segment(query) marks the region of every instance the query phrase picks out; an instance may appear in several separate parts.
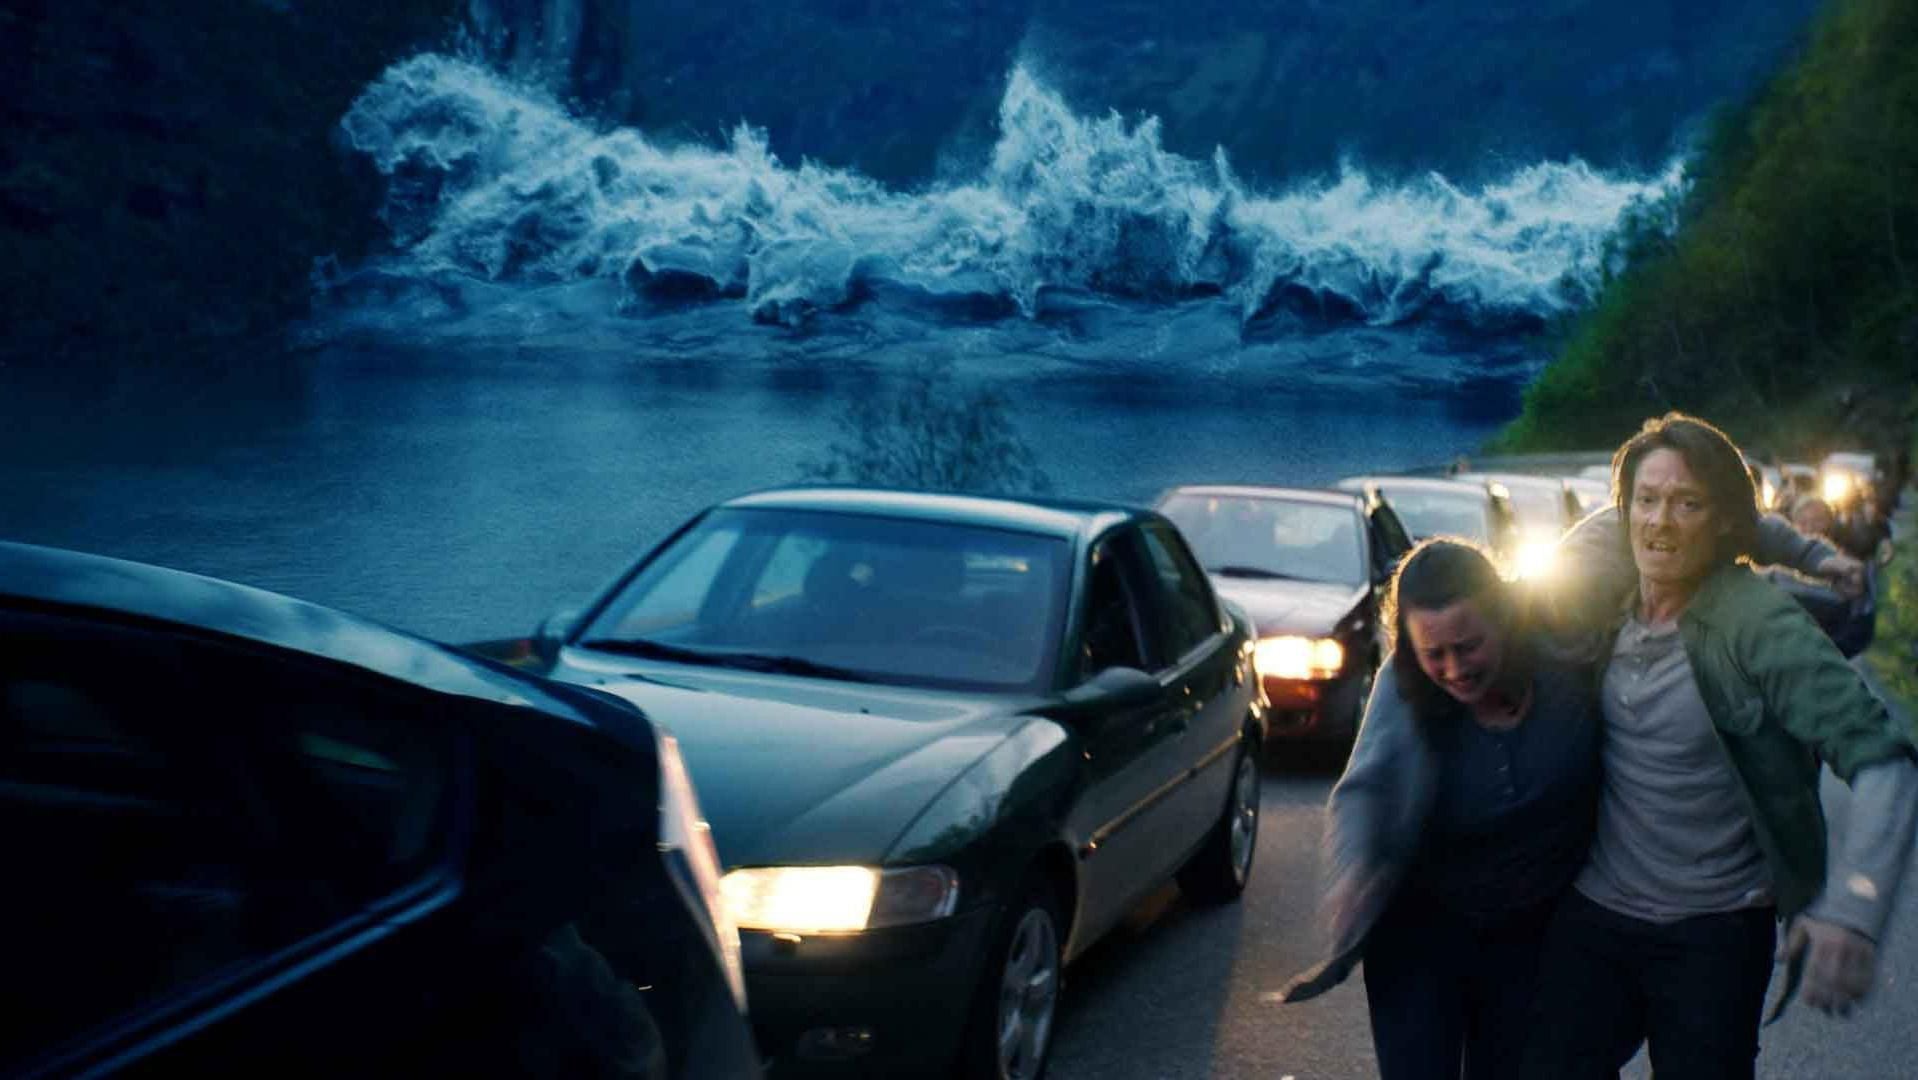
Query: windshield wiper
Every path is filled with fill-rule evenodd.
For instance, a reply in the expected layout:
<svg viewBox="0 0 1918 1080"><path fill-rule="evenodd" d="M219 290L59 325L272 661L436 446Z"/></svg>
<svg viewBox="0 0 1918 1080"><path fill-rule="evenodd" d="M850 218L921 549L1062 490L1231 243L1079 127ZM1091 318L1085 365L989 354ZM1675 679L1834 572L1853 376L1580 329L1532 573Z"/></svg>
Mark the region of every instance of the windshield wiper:
<svg viewBox="0 0 1918 1080"><path fill-rule="evenodd" d="M581 648L617 653L639 657L697 664L718 664L721 659L715 654L640 638L628 639L599 638L579 642Z"/></svg>
<svg viewBox="0 0 1918 1080"><path fill-rule="evenodd" d="M798 675L866 683L877 681L870 676L853 669L825 664L790 655L743 653L727 653L714 656L711 662L754 671Z"/></svg>
<svg viewBox="0 0 1918 1080"><path fill-rule="evenodd" d="M1308 580L1296 575L1257 567L1242 565L1226 565L1207 568L1209 572L1223 576L1275 580Z"/></svg>
<svg viewBox="0 0 1918 1080"><path fill-rule="evenodd" d="M583 648L661 660L707 666L728 667L751 671L808 676L855 682L875 682L873 678L856 670L824 664L789 655L707 651L671 645L646 639L592 639L580 643Z"/></svg>

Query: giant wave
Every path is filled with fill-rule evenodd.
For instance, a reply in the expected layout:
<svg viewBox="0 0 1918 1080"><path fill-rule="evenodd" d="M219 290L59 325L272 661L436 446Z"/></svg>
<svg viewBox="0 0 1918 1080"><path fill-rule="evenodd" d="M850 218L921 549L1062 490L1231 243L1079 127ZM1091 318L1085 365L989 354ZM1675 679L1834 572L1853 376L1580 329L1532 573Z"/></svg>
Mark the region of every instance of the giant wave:
<svg viewBox="0 0 1918 1080"><path fill-rule="evenodd" d="M754 321L808 334L827 316L872 308L942 326L1015 323L1083 329L1087 307L1157 308L1201 300L1232 312L1241 343L1301 330L1439 326L1492 336L1535 327L1590 302L1606 271L1607 241L1630 206L1664 199L1684 182L1679 164L1644 179L1607 175L1578 162L1534 164L1474 190L1435 175L1383 184L1356 167L1276 193L1254 192L1234 174L1222 151L1202 162L1165 151L1157 119L1079 115L1023 66L1012 71L999 108L999 138L979 176L915 191L891 190L861 175L811 162L788 165L774 157L763 134L742 123L725 146L671 145L630 128L598 129L549 96L465 59L429 53L395 65L362 93L339 125L345 144L372 164L387 183L382 216L394 239L393 256L320 276L337 309L402 292L420 321L469 303L476 288L491 304L540 286L569 303L669 325L687 308L743 307Z"/></svg>

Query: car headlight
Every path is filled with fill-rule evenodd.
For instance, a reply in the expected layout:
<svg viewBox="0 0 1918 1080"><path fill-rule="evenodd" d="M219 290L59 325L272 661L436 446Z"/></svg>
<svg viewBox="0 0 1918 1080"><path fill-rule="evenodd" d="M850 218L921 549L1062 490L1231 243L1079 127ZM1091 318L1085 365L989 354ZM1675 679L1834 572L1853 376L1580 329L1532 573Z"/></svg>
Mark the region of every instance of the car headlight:
<svg viewBox="0 0 1918 1080"><path fill-rule="evenodd" d="M737 926L759 930L796 933L852 932L929 921L950 915L956 906L960 884L956 873L943 865L881 870L860 866L751 867L733 870L721 881L721 892Z"/></svg>
<svg viewBox="0 0 1918 1080"><path fill-rule="evenodd" d="M723 900L718 858L709 823L704 818L675 738L662 731L658 733L662 824L659 844L662 851L681 851L690 867L697 891L715 930L717 951L735 1002L743 1013L748 1008L737 926Z"/></svg>
<svg viewBox="0 0 1918 1080"><path fill-rule="evenodd" d="M1556 573L1559 557L1559 544L1555 541L1533 540L1522 543L1518 549L1514 565L1514 573L1518 579L1534 581L1549 578Z"/></svg>
<svg viewBox="0 0 1918 1080"><path fill-rule="evenodd" d="M1778 492L1772 481L1764 478L1761 482L1761 508L1768 510L1776 506L1778 498Z"/></svg>
<svg viewBox="0 0 1918 1080"><path fill-rule="evenodd" d="M1279 636L1260 640L1256 648L1255 661L1260 676L1290 679L1324 679L1337 675L1344 666L1344 648L1338 641L1328 638L1311 638L1300 636Z"/></svg>
<svg viewBox="0 0 1918 1080"><path fill-rule="evenodd" d="M1852 477L1845 473L1833 471L1826 473L1823 479L1823 492L1824 502L1836 506L1848 499L1854 486Z"/></svg>

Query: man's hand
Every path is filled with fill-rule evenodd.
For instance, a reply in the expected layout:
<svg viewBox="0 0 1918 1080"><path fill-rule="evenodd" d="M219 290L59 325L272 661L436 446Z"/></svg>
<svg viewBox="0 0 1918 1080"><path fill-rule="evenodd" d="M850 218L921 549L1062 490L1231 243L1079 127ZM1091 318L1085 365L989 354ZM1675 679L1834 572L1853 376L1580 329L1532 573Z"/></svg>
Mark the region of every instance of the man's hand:
<svg viewBox="0 0 1918 1080"><path fill-rule="evenodd" d="M1856 600L1864 594L1866 583L1864 566L1861 561L1843 553L1838 553L1825 558L1815 569L1816 574L1830 582L1847 599Z"/></svg>
<svg viewBox="0 0 1918 1080"><path fill-rule="evenodd" d="M1777 959L1787 961L1804 953L1804 970L1801 997L1807 1005L1829 1015L1844 1017L1870 993L1875 976L1876 948L1872 940L1857 932L1835 924L1802 916L1791 923Z"/></svg>

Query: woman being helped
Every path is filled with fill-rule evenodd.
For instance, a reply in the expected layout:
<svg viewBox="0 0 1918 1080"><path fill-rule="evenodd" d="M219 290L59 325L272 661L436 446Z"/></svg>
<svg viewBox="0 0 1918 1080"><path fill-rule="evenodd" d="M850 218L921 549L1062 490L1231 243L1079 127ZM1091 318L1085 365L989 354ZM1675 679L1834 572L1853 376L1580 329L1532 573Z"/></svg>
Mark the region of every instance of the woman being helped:
<svg viewBox="0 0 1918 1080"><path fill-rule="evenodd" d="M1328 808L1328 840L1338 872L1327 904L1337 945L1333 959L1295 983L1285 1000L1305 1000L1342 981L1361 957L1380 1073L1383 1080L1483 1080L1517 1075L1527 1031L1541 936L1553 906L1584 863L1593 832L1599 789L1600 720L1588 670L1546 663L1529 645L1535 636L1522 626L1513 594L1483 553L1460 540L1434 539L1416 547L1391 582L1388 607L1394 650L1374 693L1375 700L1396 693L1410 710L1410 723L1366 723Z"/></svg>

